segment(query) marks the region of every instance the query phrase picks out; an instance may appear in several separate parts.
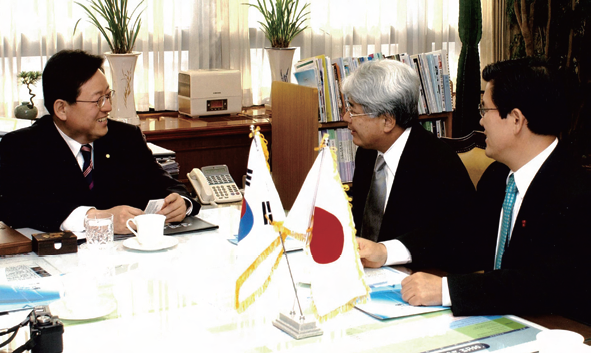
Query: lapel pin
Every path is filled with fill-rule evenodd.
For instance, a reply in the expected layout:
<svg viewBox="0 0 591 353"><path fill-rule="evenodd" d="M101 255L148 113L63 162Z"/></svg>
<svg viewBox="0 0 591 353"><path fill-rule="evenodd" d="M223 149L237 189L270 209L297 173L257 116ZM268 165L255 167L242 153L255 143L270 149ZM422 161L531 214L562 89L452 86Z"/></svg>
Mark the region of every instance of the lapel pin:
<svg viewBox="0 0 591 353"><path fill-rule="evenodd" d="M106 158L109 159L110 158L110 154L106 154Z"/></svg>

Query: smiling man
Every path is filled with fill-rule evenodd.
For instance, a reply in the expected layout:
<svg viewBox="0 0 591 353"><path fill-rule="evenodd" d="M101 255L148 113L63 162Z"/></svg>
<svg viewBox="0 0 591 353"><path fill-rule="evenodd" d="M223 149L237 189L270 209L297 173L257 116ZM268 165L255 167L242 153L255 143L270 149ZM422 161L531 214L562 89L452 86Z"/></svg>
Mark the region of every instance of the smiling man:
<svg viewBox="0 0 591 353"><path fill-rule="evenodd" d="M359 147L356 154L352 193L353 214L357 232L361 260L366 267L419 262L426 265L435 261L437 244L449 242L454 222L472 202L474 187L464 166L456 153L434 135L424 129L418 122L419 78L409 66L394 60L382 60L361 65L343 84L343 92L348 96L348 110L344 118L353 137L353 142Z"/></svg>
<svg viewBox="0 0 591 353"><path fill-rule="evenodd" d="M80 51L64 50L54 55L48 60L43 75L44 102L49 114L39 119L30 127L7 134L0 142L0 219L14 228L29 227L45 231L71 230L79 231L84 229L83 217L104 209L114 215L114 233L129 233L125 221L142 213L149 200L164 198L165 202L159 213L166 215L168 222L181 221L187 214L196 214L200 206L188 197L188 193L183 185L169 176L155 161L138 127L108 119L113 96L118 93L110 89L102 68L104 58Z"/></svg>
<svg viewBox="0 0 591 353"><path fill-rule="evenodd" d="M587 301L591 293L588 277L591 270L591 258L588 253L591 245L587 219L591 213L591 178L571 157L566 145L558 139L567 117L565 106L561 100L560 82L545 63L531 58L496 63L486 66L482 76L487 83L483 99L480 122L486 135L486 154L497 161L490 165L481 178L477 190L477 202L471 222L466 222L466 237L474 243L473 252L477 254L464 264L465 273L483 269L484 273L451 274L443 278L420 272L406 278L402 283L402 298L413 305L451 305L454 315L474 315L558 313L591 323L591 307ZM443 246L439 251L447 252Z"/></svg>

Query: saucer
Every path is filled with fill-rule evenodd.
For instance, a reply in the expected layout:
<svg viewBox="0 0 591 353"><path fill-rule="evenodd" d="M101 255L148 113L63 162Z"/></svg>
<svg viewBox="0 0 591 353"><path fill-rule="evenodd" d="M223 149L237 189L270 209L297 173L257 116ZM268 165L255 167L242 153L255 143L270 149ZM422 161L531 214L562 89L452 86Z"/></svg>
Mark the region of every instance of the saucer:
<svg viewBox="0 0 591 353"><path fill-rule="evenodd" d="M173 247L179 243L178 239L173 237L164 236L161 242L155 245L147 246L139 243L136 237L132 237L127 239L123 241L123 245L128 248L133 250L144 251L156 251L165 249Z"/></svg>
<svg viewBox="0 0 591 353"><path fill-rule="evenodd" d="M67 302L62 299L49 305L52 314L59 316L60 319L65 320L88 320L95 319L106 316L110 314L117 309L117 303L111 298L100 296L93 302L74 310L68 307Z"/></svg>

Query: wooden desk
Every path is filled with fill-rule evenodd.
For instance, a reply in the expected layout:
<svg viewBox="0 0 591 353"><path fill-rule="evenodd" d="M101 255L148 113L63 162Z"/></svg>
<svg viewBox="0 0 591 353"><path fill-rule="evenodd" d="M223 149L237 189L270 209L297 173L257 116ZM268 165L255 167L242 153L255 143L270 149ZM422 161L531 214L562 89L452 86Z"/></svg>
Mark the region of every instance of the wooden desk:
<svg viewBox="0 0 591 353"><path fill-rule="evenodd" d="M196 167L199 168L209 165L226 164L237 185L242 186L242 176L246 174L246 170L249 150L251 143L249 136L251 125L259 126L266 139L271 143L271 124L264 108L250 108L239 115L227 115L197 118L190 118L176 112L140 114L141 121L140 126L148 141L176 152L176 160L180 165L179 180L185 184L191 190L186 174Z"/></svg>

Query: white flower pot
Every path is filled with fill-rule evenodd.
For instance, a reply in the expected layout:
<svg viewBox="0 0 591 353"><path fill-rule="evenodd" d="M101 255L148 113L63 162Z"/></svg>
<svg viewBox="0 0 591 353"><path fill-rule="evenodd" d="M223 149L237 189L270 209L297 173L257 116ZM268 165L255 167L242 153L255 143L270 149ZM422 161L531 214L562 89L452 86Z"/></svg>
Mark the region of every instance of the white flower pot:
<svg viewBox="0 0 591 353"><path fill-rule="evenodd" d="M289 48L266 48L266 50L269 60L271 70L272 80L274 81L291 82L292 66L293 58L296 48L291 47Z"/></svg>
<svg viewBox="0 0 591 353"><path fill-rule="evenodd" d="M115 94L112 101L112 110L110 114L112 119L136 125L141 124L136 109L134 95L134 76L135 66L140 53L135 52L126 54L120 54L104 53L109 62L112 78L112 85L111 89L115 90Z"/></svg>

